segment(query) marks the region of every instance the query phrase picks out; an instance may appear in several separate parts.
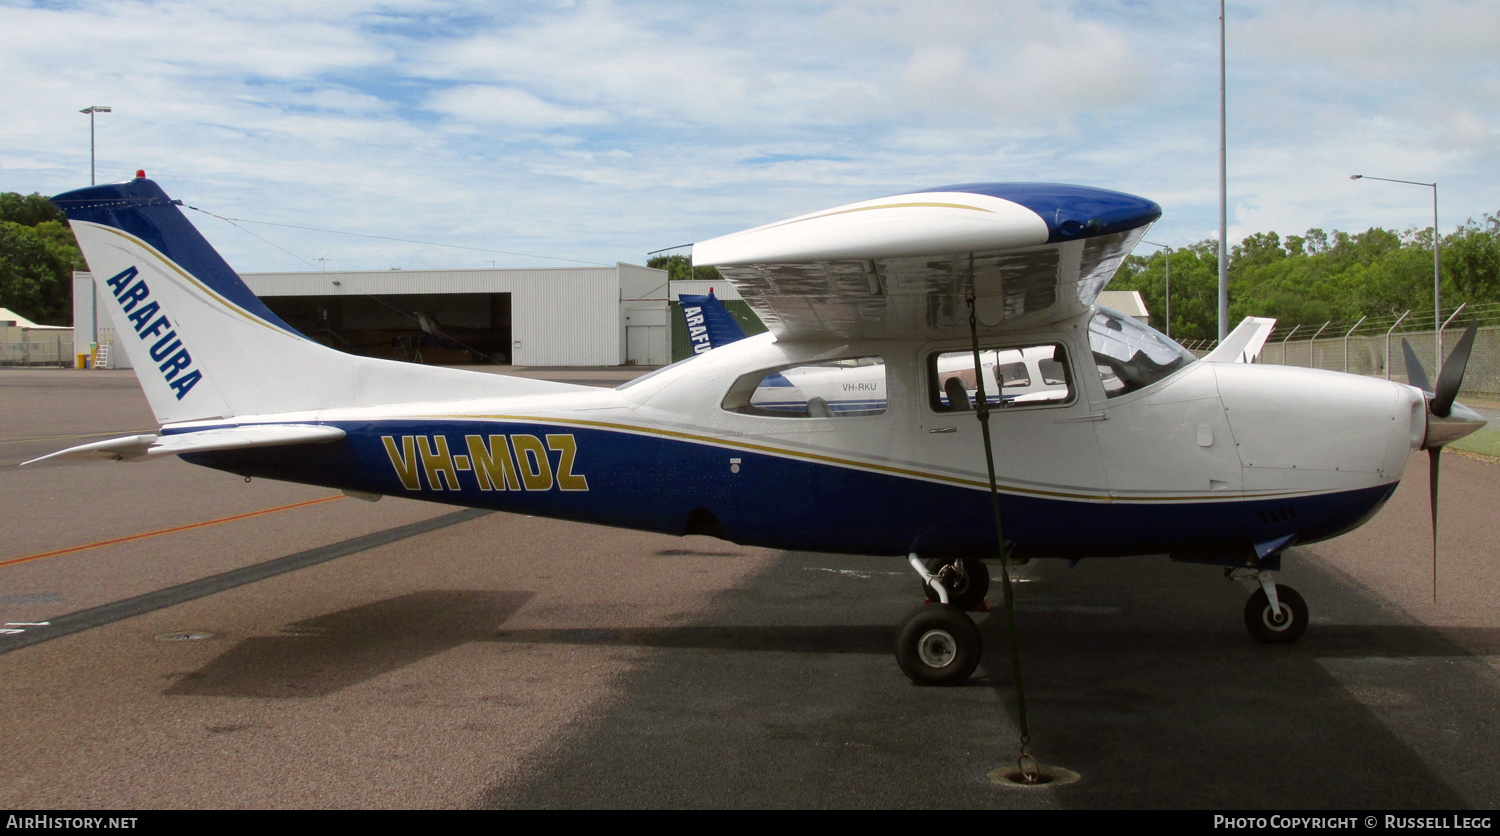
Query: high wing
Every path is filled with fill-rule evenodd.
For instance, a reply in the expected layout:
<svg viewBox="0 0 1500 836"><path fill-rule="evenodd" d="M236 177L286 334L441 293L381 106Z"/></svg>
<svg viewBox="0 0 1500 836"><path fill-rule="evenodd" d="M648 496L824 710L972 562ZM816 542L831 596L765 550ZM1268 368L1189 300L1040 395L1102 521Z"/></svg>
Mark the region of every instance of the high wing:
<svg viewBox="0 0 1500 836"><path fill-rule="evenodd" d="M694 246L694 265L716 266L780 340L963 337L969 333L967 295L972 288L978 321L987 332L1032 327L1067 319L1087 310L1162 209L1152 201L1115 191L1059 184L990 183L955 185L850 204L701 242Z"/></svg>

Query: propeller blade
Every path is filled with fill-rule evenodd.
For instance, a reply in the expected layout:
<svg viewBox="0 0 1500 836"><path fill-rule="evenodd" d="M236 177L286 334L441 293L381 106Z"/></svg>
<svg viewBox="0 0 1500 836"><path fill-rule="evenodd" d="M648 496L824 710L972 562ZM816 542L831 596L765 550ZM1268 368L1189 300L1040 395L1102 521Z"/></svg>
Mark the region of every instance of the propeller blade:
<svg viewBox="0 0 1500 836"><path fill-rule="evenodd" d="M1442 447L1434 447L1429 450L1429 465L1430 493L1433 539L1433 572L1432 576L1433 602L1437 603L1437 566L1438 544L1438 505L1440 460Z"/></svg>
<svg viewBox="0 0 1500 836"><path fill-rule="evenodd" d="M1477 330L1478 324L1477 320L1470 324L1440 371L1431 407L1434 414L1444 418L1449 414L1462 382Z"/></svg>
<svg viewBox="0 0 1500 836"><path fill-rule="evenodd" d="M1433 391L1421 362L1417 358L1407 339L1403 338L1402 343L1406 366L1408 380L1411 385L1425 392L1429 393Z"/></svg>

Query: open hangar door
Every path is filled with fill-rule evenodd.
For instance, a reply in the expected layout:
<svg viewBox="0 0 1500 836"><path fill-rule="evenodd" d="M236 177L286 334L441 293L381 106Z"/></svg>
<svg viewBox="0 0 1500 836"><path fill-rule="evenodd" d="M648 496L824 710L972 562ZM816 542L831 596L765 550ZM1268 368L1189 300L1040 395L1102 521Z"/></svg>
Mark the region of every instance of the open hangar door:
<svg viewBox="0 0 1500 836"><path fill-rule="evenodd" d="M279 317L309 337L338 350L359 355L431 364L507 364L511 363L512 329L512 301L510 293L446 293L442 294L407 294L304 296L263 296L263 301Z"/></svg>

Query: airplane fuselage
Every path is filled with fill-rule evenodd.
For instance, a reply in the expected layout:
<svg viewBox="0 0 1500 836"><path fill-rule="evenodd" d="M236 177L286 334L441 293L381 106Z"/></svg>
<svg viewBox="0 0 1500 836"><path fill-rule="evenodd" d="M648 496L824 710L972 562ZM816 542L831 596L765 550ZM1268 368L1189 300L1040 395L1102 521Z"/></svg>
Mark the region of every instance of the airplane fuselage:
<svg viewBox="0 0 1500 836"><path fill-rule="evenodd" d="M712 533L745 545L879 555L995 556L996 544L979 424L973 411L948 411L933 396L935 357L968 348L956 341L778 342L765 335L737 342L612 390L341 409L240 419L237 423L317 423L342 429L346 439L332 444L191 454L190 461L236 473L668 533ZM1018 557L1082 557L1169 553L1234 559L1241 550L1291 534L1303 543L1340 534L1371 516L1392 492L1424 430L1421 394L1407 386L1362 377L1274 366L1194 362L1146 387L1110 398L1089 348L1086 317L1058 328L1006 336L1006 346L1059 345L1069 364L1067 400L996 408L990 418L1005 529ZM729 403L736 383L758 373L879 357L886 403L879 413L831 417L746 414ZM198 430L223 421L168 425L166 433ZM869 362L851 372L867 380Z"/></svg>

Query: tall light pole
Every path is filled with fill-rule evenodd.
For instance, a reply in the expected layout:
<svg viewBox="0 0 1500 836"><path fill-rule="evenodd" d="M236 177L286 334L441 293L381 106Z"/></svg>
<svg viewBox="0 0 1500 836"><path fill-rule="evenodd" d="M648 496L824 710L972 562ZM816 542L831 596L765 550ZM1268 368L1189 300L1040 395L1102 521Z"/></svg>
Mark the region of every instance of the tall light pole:
<svg viewBox="0 0 1500 836"><path fill-rule="evenodd" d="M1228 332L1228 253L1227 230L1227 161L1225 31L1226 27L1225 0L1220 0L1220 134L1219 157L1219 264L1218 304L1218 340L1222 343Z"/></svg>
<svg viewBox="0 0 1500 836"><path fill-rule="evenodd" d="M1351 176L1350 180L1368 179L1381 181L1430 187L1433 191L1434 239L1434 318L1436 358L1434 368L1434 374L1440 373L1442 368L1442 333L1440 271L1440 233L1438 217L1438 183L1433 183L1376 177L1356 174Z"/></svg>
<svg viewBox="0 0 1500 836"><path fill-rule="evenodd" d="M1165 306L1166 310L1165 317L1165 335L1170 339L1170 257L1174 249L1166 245L1146 241L1142 241L1141 243L1160 248L1165 251Z"/></svg>
<svg viewBox="0 0 1500 836"><path fill-rule="evenodd" d="M95 113L107 113L112 111L112 107L95 105L81 110L80 113L88 114L90 117L90 144L91 166L91 185L96 185L95 166Z"/></svg>

